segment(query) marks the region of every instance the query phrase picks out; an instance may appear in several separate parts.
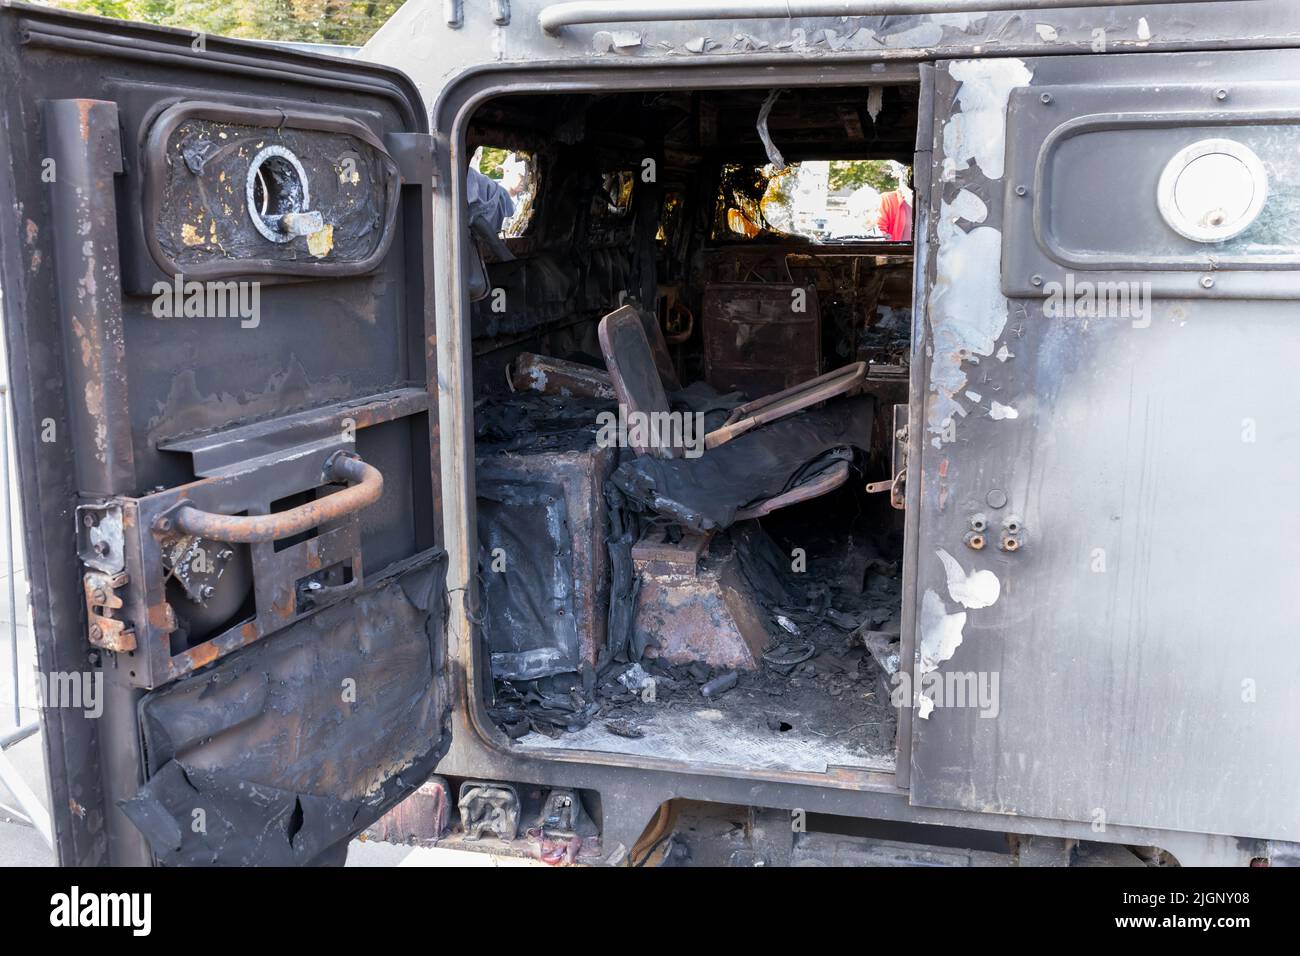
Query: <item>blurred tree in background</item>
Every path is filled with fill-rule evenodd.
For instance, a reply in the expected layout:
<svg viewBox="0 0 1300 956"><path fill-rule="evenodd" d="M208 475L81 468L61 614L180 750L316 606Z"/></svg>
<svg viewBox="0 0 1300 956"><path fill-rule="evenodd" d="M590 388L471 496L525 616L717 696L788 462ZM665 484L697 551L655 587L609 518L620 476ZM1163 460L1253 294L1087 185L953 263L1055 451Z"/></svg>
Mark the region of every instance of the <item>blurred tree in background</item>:
<svg viewBox="0 0 1300 956"><path fill-rule="evenodd" d="M496 181L503 178L503 171L501 167L508 157L508 151L502 148L482 146L476 152L476 161L478 170Z"/></svg>
<svg viewBox="0 0 1300 956"><path fill-rule="evenodd" d="M829 173L829 188L831 192L837 192L846 187L856 189L867 184L880 193L886 193L898 188L898 180L892 171L888 160L847 160L849 161L831 161Z"/></svg>
<svg viewBox="0 0 1300 956"><path fill-rule="evenodd" d="M204 33L242 38L322 43L361 46L402 4L402 0L47 0L47 5L62 9L179 28Z"/></svg>

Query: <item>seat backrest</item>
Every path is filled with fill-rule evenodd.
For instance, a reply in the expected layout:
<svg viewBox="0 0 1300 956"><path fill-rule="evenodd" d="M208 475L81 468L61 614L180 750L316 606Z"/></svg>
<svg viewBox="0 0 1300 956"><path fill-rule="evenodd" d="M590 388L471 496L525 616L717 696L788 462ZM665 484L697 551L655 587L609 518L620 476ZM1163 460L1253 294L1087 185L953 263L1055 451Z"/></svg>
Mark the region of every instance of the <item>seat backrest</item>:
<svg viewBox="0 0 1300 956"><path fill-rule="evenodd" d="M646 421L657 420L649 417L668 413L671 409L640 315L632 306L625 305L605 316L598 326L599 343L618 399L629 415L636 413ZM660 457L678 457L681 450L672 447L656 448L648 441L639 443L632 439L647 436L648 429L629 428L629 443L638 456L648 454Z"/></svg>
<svg viewBox="0 0 1300 956"><path fill-rule="evenodd" d="M638 311L662 384L666 391L673 392L681 388L657 314L653 311L644 309Z"/></svg>

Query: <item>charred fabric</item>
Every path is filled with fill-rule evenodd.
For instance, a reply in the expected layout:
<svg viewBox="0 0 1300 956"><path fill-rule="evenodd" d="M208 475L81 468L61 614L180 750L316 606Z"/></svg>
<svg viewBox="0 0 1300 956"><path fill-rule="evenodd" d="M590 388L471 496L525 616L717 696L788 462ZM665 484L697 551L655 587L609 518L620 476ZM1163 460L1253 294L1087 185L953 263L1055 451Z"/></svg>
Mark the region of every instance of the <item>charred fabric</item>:
<svg viewBox="0 0 1300 956"><path fill-rule="evenodd" d="M755 766L823 770L829 765L891 766L895 727L890 678L897 668L902 540L902 455L911 320L912 242L879 231L869 182L843 173L869 165L905 179L916 131L916 90L880 88L509 97L482 106L468 131L472 181L483 171L512 187L514 212L496 234L491 185L470 190L472 231L482 264L473 316L481 656L489 714L518 747L606 750ZM811 183L861 227L834 232L786 195Z"/></svg>

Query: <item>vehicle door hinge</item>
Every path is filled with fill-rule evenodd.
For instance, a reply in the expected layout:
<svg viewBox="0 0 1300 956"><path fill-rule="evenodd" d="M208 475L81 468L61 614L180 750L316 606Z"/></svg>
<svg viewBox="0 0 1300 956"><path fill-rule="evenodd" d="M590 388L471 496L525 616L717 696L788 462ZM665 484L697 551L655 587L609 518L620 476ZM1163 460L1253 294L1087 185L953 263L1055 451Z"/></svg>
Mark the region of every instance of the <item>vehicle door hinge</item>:
<svg viewBox="0 0 1300 956"><path fill-rule="evenodd" d="M385 144L390 154L396 162L404 184L427 184L434 188L437 186L434 162L434 137L427 133L399 132L390 132L385 135Z"/></svg>
<svg viewBox="0 0 1300 956"><path fill-rule="evenodd" d="M121 613L124 602L119 592L130 582L125 571L110 575L97 571L88 571L84 576L84 587L88 617L88 637L91 644L102 649L117 652L127 652L135 650L137 645L134 629L130 627L128 622L113 615Z"/></svg>

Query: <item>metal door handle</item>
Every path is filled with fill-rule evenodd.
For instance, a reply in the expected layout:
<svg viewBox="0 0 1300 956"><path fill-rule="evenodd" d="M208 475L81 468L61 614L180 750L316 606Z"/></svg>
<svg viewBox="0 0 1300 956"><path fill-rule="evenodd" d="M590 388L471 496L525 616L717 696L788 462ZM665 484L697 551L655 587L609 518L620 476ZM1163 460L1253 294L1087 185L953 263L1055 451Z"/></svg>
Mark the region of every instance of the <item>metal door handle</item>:
<svg viewBox="0 0 1300 956"><path fill-rule="evenodd" d="M235 543L263 543L293 536L328 522L335 521L373 504L382 494L383 476L377 469L348 452L336 452L326 463L323 474L325 481L348 481L350 487L283 512L265 515L235 516L203 511L189 504L182 504L161 518L156 530L171 530L166 521L184 533L211 540Z"/></svg>

